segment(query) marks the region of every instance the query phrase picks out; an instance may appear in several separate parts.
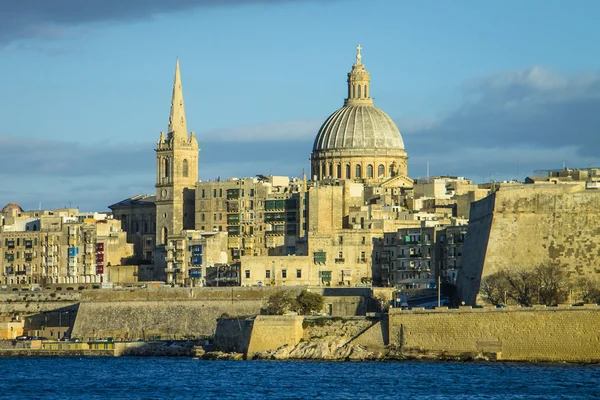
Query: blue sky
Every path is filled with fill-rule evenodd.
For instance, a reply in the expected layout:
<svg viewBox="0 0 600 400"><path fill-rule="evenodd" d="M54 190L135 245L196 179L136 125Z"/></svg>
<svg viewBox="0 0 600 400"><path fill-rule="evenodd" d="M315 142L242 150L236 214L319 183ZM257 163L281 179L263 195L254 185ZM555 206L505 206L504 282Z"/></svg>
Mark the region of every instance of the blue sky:
<svg viewBox="0 0 600 400"><path fill-rule="evenodd" d="M397 122L407 148L410 177L424 176L429 161L431 174L465 175L477 182L490 179L522 178L541 168L600 166L600 58L598 51L600 1L492 1L311 0L103 0L23 0L4 4L0 10L0 156L0 203L17 202L24 208L78 206L83 210L106 210L106 206L134 194L154 192L154 143L167 127L175 58L180 59L188 128L196 132L200 147L200 180L261 174L299 175L308 170L311 145L322 121L343 104L346 74L354 61L356 43L363 46L363 61L371 73L374 102Z"/></svg>

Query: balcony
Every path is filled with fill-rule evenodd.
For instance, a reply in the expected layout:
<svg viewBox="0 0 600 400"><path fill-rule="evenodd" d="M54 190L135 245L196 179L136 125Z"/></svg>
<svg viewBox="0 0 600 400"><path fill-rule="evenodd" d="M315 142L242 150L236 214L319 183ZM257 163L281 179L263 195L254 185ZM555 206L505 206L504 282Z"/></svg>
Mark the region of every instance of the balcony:
<svg viewBox="0 0 600 400"><path fill-rule="evenodd" d="M335 263L344 263L345 261L345 259L343 258L335 258Z"/></svg>

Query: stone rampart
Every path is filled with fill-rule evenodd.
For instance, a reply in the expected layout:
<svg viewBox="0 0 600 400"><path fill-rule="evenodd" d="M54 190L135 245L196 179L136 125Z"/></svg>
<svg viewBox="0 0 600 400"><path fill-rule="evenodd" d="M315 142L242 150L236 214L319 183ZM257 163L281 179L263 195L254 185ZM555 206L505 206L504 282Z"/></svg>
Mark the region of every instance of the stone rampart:
<svg viewBox="0 0 600 400"><path fill-rule="evenodd" d="M595 305L580 307L562 307L510 308L504 309L486 308L474 309L462 307L458 309L416 310L409 311L391 310L389 317L390 344L400 347L403 352L437 356L457 356L485 354L497 354L497 359L517 361L537 361L600 362L600 307Z"/></svg>
<svg viewBox="0 0 600 400"><path fill-rule="evenodd" d="M194 299L111 301L81 301L71 337L87 340L96 338L133 339L149 339L153 338L174 339L208 337L213 335L217 326L217 319L224 314L232 316L259 314L261 309L267 304L265 299L243 299L208 299L202 300Z"/></svg>
<svg viewBox="0 0 600 400"><path fill-rule="evenodd" d="M462 267L458 277L458 295L468 304L475 304L482 277L492 274L502 269L521 268L532 268L541 264L559 265L571 279L581 276L600 275L600 191L586 190L576 185L541 186L537 185L523 185L502 189L484 199L472 204L471 215L462 257Z"/></svg>
<svg viewBox="0 0 600 400"><path fill-rule="evenodd" d="M281 346L286 344L294 346L299 343L303 336L303 329L302 325L304 317L298 316L268 316L260 315L255 318L247 352L249 358L256 353L269 350L275 350Z"/></svg>

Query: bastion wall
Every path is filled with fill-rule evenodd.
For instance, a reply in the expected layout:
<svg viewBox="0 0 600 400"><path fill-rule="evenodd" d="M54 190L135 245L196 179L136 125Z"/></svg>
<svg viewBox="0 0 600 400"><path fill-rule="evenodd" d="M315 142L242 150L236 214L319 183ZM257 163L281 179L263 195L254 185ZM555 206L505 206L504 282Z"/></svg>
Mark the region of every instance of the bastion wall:
<svg viewBox="0 0 600 400"><path fill-rule="evenodd" d="M389 316L390 344L400 347L404 353L412 353L436 355L456 355L488 353L496 353L499 360L530 361L600 362L600 307L595 305L580 307L561 306L557 307L514 308L510 307L506 309L461 307L457 309L415 310L391 310Z"/></svg>
<svg viewBox="0 0 600 400"><path fill-rule="evenodd" d="M600 276L600 191L583 189L578 185L541 186L537 185L521 185L515 187L503 188L491 195L472 204L467 234L462 257L462 265L457 284L459 297L468 305L475 305L482 278L503 269L524 268L533 268L541 264L559 265L572 280L580 276Z"/></svg>

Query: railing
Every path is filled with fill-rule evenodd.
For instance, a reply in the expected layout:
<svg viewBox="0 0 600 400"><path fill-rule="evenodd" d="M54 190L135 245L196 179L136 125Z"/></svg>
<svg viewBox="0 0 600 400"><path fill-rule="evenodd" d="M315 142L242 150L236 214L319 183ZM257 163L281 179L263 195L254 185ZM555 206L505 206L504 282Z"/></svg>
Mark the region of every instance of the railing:
<svg viewBox="0 0 600 400"><path fill-rule="evenodd" d="M344 263L345 261L345 259L343 258L335 258L335 262L338 263Z"/></svg>

